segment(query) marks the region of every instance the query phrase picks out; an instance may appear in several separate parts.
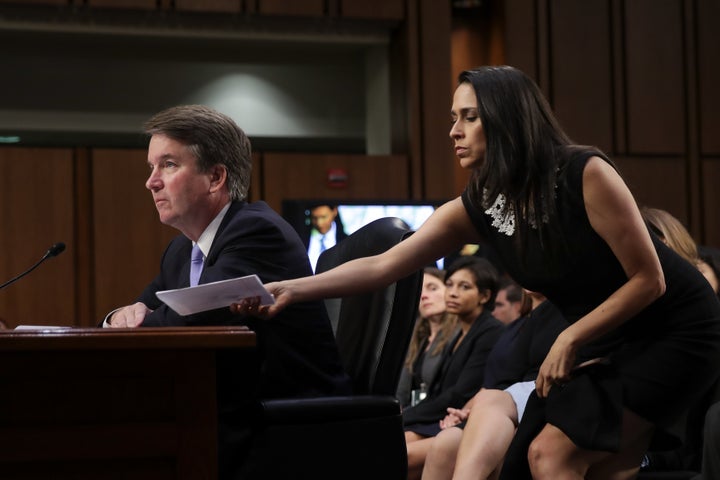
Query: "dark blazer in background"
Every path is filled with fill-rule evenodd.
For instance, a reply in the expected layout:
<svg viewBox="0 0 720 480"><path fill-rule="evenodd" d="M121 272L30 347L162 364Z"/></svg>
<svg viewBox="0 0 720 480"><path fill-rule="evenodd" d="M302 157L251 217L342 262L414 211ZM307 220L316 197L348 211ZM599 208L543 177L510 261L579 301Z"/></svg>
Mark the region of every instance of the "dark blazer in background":
<svg viewBox="0 0 720 480"><path fill-rule="evenodd" d="M446 346L441 364L436 376L429 387L428 396L418 404L403 411L403 421L406 427L415 424L434 424L446 416L448 407L461 408L482 387L487 357L504 328L504 324L492 316L489 311L484 310L473 324L465 337L453 353L453 349L457 342L460 334Z"/></svg>
<svg viewBox="0 0 720 480"><path fill-rule="evenodd" d="M443 350L439 350L436 354L433 354L437 345L444 337L438 335L434 338L432 343L426 349L424 344L418 351L418 356L414 359L413 366L414 369L420 369L417 371L411 372L407 366L403 366L401 373L396 396L403 408L410 406L414 380L414 378L418 373L427 387L436 376L443 357ZM455 333L451 332L446 335L454 337ZM418 361L421 355L422 361Z"/></svg>

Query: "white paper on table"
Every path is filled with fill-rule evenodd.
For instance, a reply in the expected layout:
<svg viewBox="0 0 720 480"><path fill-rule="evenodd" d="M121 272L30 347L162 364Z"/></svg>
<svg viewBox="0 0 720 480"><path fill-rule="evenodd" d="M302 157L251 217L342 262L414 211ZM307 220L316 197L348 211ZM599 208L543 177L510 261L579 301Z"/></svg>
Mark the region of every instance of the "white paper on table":
<svg viewBox="0 0 720 480"><path fill-rule="evenodd" d="M225 280L179 289L160 291L156 292L157 297L180 315L187 315L228 306L245 298L260 297L260 305L267 305L274 304L274 297L265 289L257 275L249 275L242 277Z"/></svg>
<svg viewBox="0 0 720 480"><path fill-rule="evenodd" d="M70 326L64 326L42 325L19 325L14 328L14 330L57 330L61 329L70 330L74 328Z"/></svg>

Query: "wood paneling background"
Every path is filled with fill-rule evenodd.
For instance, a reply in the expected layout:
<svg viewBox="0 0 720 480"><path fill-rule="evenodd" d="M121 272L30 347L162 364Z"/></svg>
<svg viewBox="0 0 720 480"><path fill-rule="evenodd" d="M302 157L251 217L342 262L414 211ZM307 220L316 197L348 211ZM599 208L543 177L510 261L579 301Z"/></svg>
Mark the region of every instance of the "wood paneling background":
<svg viewBox="0 0 720 480"><path fill-rule="evenodd" d="M507 63L522 69L536 80L547 95L561 122L575 142L599 146L614 158L639 203L668 210L684 222L698 242L720 247L720 220L717 215L717 200L714 187L720 180L720 169L716 165L720 150L720 98L716 86L720 80L720 34L714 26L720 13L720 4L714 0L507 0L505 4Z"/></svg>
<svg viewBox="0 0 720 480"><path fill-rule="evenodd" d="M403 199L407 198L403 193L408 191L408 183L409 179L407 158L401 155L391 156L337 155L319 155L284 153L265 153L262 160L263 170L263 199L276 211L281 212L282 199ZM347 174L347 185L343 187L332 186L328 179L330 172L339 170Z"/></svg>
<svg viewBox="0 0 720 480"><path fill-rule="evenodd" d="M92 190L93 246L91 250L94 263L92 287L95 291L94 319L101 319L114 308L132 303L142 290L159 272L160 258L169 241L180 232L161 224L150 192L144 186L149 173L147 162L147 152L143 150L122 150L98 149L92 151Z"/></svg>
<svg viewBox="0 0 720 480"><path fill-rule="evenodd" d="M505 64L505 30L504 11L500 3L487 2L483 8L463 12L453 15L452 22L451 47L451 76L450 81L451 93L443 118L448 121L443 127L439 135L446 141L444 158L451 167L453 175L453 191L444 193L447 199L460 194L464 189L470 177L470 172L461 167L452 148L452 142L449 138L449 112L452 101L452 95L457 85L457 78L462 71L475 68L484 65L500 65Z"/></svg>
<svg viewBox="0 0 720 480"><path fill-rule="evenodd" d="M34 271L18 281L0 291L0 315L11 327L21 324L62 325L75 319L76 311L75 257L85 254L75 245L75 225L76 219L73 151L68 149L24 148L2 147L0 151L0 224L2 228L0 239L0 282L4 282L27 270L43 256L50 246L57 242L65 242L67 250L56 257L48 259Z"/></svg>

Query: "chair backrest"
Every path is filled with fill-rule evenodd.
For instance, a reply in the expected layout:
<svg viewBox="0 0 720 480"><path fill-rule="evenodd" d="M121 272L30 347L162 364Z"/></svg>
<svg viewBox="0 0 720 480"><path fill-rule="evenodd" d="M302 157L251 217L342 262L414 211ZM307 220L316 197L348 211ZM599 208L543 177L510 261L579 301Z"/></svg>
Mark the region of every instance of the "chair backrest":
<svg viewBox="0 0 720 480"><path fill-rule="evenodd" d="M366 294L326 300L326 304L344 367L353 380L355 394L374 394L395 395L400 375L416 318L422 284L423 274L420 270L388 286ZM404 221L398 218L389 217L376 220L358 230L332 248L325 251L319 258L316 271L322 272L356 258L371 256L384 252L410 235L412 231Z"/></svg>

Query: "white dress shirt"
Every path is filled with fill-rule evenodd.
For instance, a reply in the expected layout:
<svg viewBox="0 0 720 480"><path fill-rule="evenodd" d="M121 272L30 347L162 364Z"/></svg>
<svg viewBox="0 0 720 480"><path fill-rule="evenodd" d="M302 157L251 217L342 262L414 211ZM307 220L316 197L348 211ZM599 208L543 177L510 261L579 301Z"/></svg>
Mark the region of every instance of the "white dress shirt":
<svg viewBox="0 0 720 480"><path fill-rule="evenodd" d="M337 228L335 223L333 222L329 231L322 235L317 229L313 228L311 232L308 250L308 255L313 272L315 271L316 265L319 257L322 252L336 245L336 236Z"/></svg>

